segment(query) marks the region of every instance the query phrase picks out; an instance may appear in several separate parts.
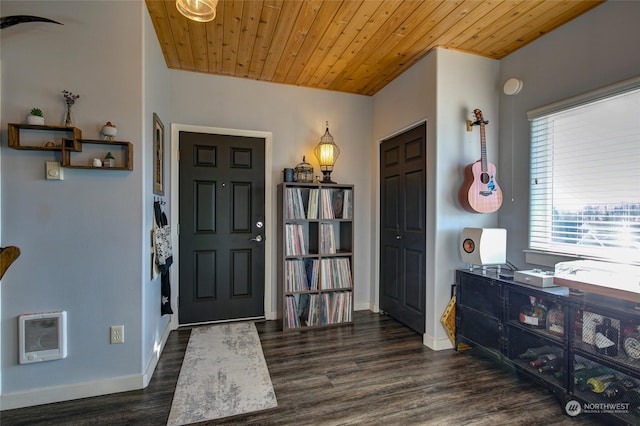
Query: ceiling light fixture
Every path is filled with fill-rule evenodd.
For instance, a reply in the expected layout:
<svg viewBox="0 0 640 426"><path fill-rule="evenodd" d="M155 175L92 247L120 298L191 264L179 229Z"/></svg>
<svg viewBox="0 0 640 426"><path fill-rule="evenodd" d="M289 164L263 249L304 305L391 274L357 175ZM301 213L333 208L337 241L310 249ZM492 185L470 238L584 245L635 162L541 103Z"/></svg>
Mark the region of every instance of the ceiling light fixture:
<svg viewBox="0 0 640 426"><path fill-rule="evenodd" d="M180 13L189 19L199 22L208 22L214 20L216 16L216 9L218 0L176 0L176 7Z"/></svg>

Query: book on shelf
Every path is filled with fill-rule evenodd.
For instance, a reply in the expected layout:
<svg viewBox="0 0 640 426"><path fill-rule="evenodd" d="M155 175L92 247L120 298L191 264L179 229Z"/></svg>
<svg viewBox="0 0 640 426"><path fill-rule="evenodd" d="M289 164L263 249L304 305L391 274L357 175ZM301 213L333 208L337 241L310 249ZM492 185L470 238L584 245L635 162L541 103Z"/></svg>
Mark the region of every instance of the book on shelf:
<svg viewBox="0 0 640 426"><path fill-rule="evenodd" d="M332 223L320 223L320 253L325 254L333 254L337 253L336 241L335 238L334 227Z"/></svg>
<svg viewBox="0 0 640 426"><path fill-rule="evenodd" d="M303 225L299 224L285 224L285 250L287 256L292 256L307 255L308 253L305 236L305 231Z"/></svg>
<svg viewBox="0 0 640 426"><path fill-rule="evenodd" d="M307 318L306 323L307 326L314 326L319 324L318 319L318 304L319 294L309 294L309 309Z"/></svg>
<svg viewBox="0 0 640 426"><path fill-rule="evenodd" d="M301 293L303 294L294 294L286 296L285 320L287 328L299 328L303 326L314 326L319 325L319 317L318 313L319 307L319 295L317 294Z"/></svg>
<svg viewBox="0 0 640 426"><path fill-rule="evenodd" d="M332 204L333 214L334 218L338 219L343 218L344 196L344 190L337 190L333 191L331 200Z"/></svg>
<svg viewBox="0 0 640 426"><path fill-rule="evenodd" d="M331 189L323 188L321 191L321 219L353 219L353 193L351 189Z"/></svg>
<svg viewBox="0 0 640 426"><path fill-rule="evenodd" d="M344 191L342 213L342 219L353 219L353 191L350 189L345 189Z"/></svg>
<svg viewBox="0 0 640 426"><path fill-rule="evenodd" d="M300 327L299 317L297 313L298 311L298 300L296 300L296 295L286 297L285 319L287 328L296 328Z"/></svg>
<svg viewBox="0 0 640 426"><path fill-rule="evenodd" d="M309 290L309 285L303 260L299 259L285 260L285 287L287 292L297 292Z"/></svg>
<svg viewBox="0 0 640 426"><path fill-rule="evenodd" d="M307 211L307 219L318 219L318 206L319 190L316 188L310 188L309 193Z"/></svg>
<svg viewBox="0 0 640 426"><path fill-rule="evenodd" d="M311 259L309 258L304 260L305 264L305 268L307 275L307 279L309 286L309 290L318 290L318 285L320 272L319 263L319 259Z"/></svg>
<svg viewBox="0 0 640 426"><path fill-rule="evenodd" d="M332 190L330 189L323 188L320 193L321 203L321 219L333 219L335 218L334 214L332 198Z"/></svg>
<svg viewBox="0 0 640 426"><path fill-rule="evenodd" d="M318 210L319 188L311 188L287 187L285 190L285 208L288 219L298 220L299 219L318 219Z"/></svg>
<svg viewBox="0 0 640 426"><path fill-rule="evenodd" d="M322 293L321 320L321 324L333 324L352 321L351 311L352 297L352 292L348 291L340 291L342 292Z"/></svg>
<svg viewBox="0 0 640 426"><path fill-rule="evenodd" d="M300 188L286 188L285 195L286 200L285 201L287 208L287 217L290 219L306 219L306 214L302 194Z"/></svg>
<svg viewBox="0 0 640 426"><path fill-rule="evenodd" d="M298 298L298 304L296 313L298 325L303 323L299 321L302 321L309 316L311 307L310 306L310 294L300 294L295 296Z"/></svg>
<svg viewBox="0 0 640 426"><path fill-rule="evenodd" d="M321 311L320 316L320 324L325 325L330 324L329 319L330 313L329 315L330 305L330 294L326 293L325 293L321 295L322 299Z"/></svg>
<svg viewBox="0 0 640 426"><path fill-rule="evenodd" d="M312 290L317 290L318 286L319 276L318 259L306 258L308 259L290 259L285 261L285 272L284 270L285 286L286 292L300 292Z"/></svg>
<svg viewBox="0 0 640 426"><path fill-rule="evenodd" d="M331 289L352 288L352 281L350 263L349 258L333 258L331 259L320 259L320 266L321 274L320 283L320 289Z"/></svg>

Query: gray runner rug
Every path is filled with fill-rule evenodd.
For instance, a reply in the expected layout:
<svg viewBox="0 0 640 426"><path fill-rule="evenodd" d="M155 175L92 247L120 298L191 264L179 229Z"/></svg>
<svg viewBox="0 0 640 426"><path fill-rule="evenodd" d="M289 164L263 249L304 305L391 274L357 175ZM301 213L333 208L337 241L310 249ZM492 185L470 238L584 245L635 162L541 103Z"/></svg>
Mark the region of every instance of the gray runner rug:
<svg viewBox="0 0 640 426"><path fill-rule="evenodd" d="M171 426L182 425L227 417L277 407L277 402L256 328L252 322L241 322L199 327L192 330L179 376L167 424Z"/></svg>

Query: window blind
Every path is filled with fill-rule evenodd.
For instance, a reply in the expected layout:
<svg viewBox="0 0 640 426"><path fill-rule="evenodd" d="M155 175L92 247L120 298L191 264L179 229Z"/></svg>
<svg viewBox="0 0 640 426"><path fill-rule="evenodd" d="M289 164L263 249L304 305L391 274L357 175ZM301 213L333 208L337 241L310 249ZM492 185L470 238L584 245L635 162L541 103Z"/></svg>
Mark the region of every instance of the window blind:
<svg viewBox="0 0 640 426"><path fill-rule="evenodd" d="M635 84L617 85L618 90L600 91L590 97L582 97L528 113L531 123L531 163L529 247L534 250L631 263L640 263L640 79Z"/></svg>

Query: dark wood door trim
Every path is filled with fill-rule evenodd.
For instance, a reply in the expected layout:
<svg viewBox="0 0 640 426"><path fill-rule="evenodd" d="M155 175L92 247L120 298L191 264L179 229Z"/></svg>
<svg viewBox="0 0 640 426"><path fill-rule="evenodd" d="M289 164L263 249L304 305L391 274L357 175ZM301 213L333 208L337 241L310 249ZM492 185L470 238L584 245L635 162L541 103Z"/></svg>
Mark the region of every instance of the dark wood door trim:
<svg viewBox="0 0 640 426"><path fill-rule="evenodd" d="M272 254L276 252L276 244L273 208L275 186L272 181L272 155L273 137L271 132L223 128L171 123L171 138L170 183L170 206L171 216L170 220L171 228L177 231L172 233L172 244L174 256L174 263L170 271L170 277L172 289L172 305L174 312L171 319L171 328L176 330L179 326L178 316L179 278L179 259L175 257L179 252L178 237L177 233L179 226L178 221L179 213L179 131L262 138L265 142L265 225L264 229L265 245L265 278L264 307L265 317L268 321L277 319L277 307L273 302L277 293L272 277L275 272Z"/></svg>

